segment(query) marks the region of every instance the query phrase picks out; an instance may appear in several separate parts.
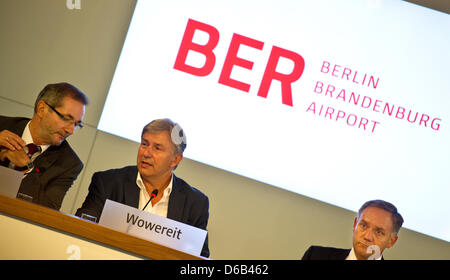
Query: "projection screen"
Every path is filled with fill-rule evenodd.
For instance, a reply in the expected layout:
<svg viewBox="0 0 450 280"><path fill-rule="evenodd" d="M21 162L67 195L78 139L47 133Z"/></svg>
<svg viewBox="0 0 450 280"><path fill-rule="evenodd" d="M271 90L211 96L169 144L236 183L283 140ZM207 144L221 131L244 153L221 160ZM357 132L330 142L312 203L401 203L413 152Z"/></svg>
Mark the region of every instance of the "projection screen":
<svg viewBox="0 0 450 280"><path fill-rule="evenodd" d="M356 212L366 200L383 199L395 204L404 217L407 228L450 242L450 133L448 124L450 103L450 15L401 1L287 1L241 1L138 1L98 127L100 130L139 142L142 127L153 119L168 117L182 126L188 142L184 157Z"/></svg>

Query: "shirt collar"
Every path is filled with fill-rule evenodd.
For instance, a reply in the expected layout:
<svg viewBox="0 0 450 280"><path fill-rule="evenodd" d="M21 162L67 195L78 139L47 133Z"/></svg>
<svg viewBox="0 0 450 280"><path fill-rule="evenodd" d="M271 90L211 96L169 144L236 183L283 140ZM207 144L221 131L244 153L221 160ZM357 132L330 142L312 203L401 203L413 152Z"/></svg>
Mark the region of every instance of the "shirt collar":
<svg viewBox="0 0 450 280"><path fill-rule="evenodd" d="M346 258L346 260L357 260L356 255L355 255L353 247L352 248L349 254Z"/></svg>
<svg viewBox="0 0 450 280"><path fill-rule="evenodd" d="M353 246L349 254L346 258L346 260L357 260L357 258L354 251L354 250ZM381 260L382 258L382 256L379 256L381 257L374 259L377 260Z"/></svg>
<svg viewBox="0 0 450 280"><path fill-rule="evenodd" d="M23 132L22 137L21 137L25 142L27 144L33 143L33 139L29 128L29 125L31 121L29 121L25 127L24 131ZM51 145L39 145L41 148L41 153L42 153Z"/></svg>
<svg viewBox="0 0 450 280"><path fill-rule="evenodd" d="M147 191L144 184L141 176L139 172L137 174L136 183L141 190L147 192ZM168 186L165 188L163 197L170 195L172 189L173 175L172 173Z"/></svg>

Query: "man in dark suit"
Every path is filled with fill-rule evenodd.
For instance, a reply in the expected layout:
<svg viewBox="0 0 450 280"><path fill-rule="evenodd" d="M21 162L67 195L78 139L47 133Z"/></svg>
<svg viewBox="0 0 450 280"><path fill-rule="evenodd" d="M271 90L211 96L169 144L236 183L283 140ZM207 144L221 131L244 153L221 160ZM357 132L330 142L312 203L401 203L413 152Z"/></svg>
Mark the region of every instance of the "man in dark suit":
<svg viewBox="0 0 450 280"><path fill-rule="evenodd" d="M185 136L180 126L168 119L159 119L151 122L144 127L141 136L141 143L138 150L137 165L95 173L92 178L88 194L81 208L77 210L76 215L80 217L83 213L100 218L106 199L109 199L130 206L146 211L206 230L209 216L209 198L201 192L173 174L173 171L181 161L186 144ZM201 255L209 258L208 235L202 249ZM151 195L157 189L157 195L147 204Z"/></svg>
<svg viewBox="0 0 450 280"><path fill-rule="evenodd" d="M382 253L387 248L391 248L396 242L398 238L398 233L403 223L403 219L395 206L388 202L381 200L372 200L367 202L359 209L358 214L354 221L353 230L353 247L350 249L343 249L330 247L314 246L309 247L302 257L302 260L378 260L383 259Z"/></svg>
<svg viewBox="0 0 450 280"><path fill-rule="evenodd" d="M304 254L302 258L302 260L345 260L349 254L351 250L352 249L345 249L329 247L315 246L310 246Z"/></svg>
<svg viewBox="0 0 450 280"><path fill-rule="evenodd" d="M82 121L88 100L84 93L68 83L48 84L39 94L35 102L34 114L31 120L27 118L0 116L0 165L21 171L25 174L17 194L26 195L35 203L59 210L66 193L83 168L83 164L65 139L73 133L75 129L82 127Z"/></svg>

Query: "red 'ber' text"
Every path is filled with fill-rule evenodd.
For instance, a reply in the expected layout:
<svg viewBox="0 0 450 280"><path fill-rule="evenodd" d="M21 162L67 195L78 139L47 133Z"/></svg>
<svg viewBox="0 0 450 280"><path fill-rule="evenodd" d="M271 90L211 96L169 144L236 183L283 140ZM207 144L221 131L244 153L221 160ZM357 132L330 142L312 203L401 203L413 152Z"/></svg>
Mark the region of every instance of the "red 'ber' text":
<svg viewBox="0 0 450 280"><path fill-rule="evenodd" d="M184 34L176 59L174 66L175 69L200 77L208 76L213 70L216 62L216 58L214 51L219 41L220 34L216 28L210 25L190 19L189 18ZM301 76L305 66L305 62L302 56L294 52L273 45L259 88L257 95L266 99L273 79L281 82L281 95L282 103L289 106L293 106L292 91L291 84L298 80ZM245 92L249 92L251 85L242 81L231 78L231 73L234 66L252 70L254 62L248 60L237 56L240 45L244 45L259 50L263 50L264 42L234 33L231 40L218 82L219 83ZM205 57L205 62L203 66L199 67L195 67L187 64L186 62L189 51L199 53ZM294 65L291 73L281 73L276 71L277 65L281 57L292 61ZM194 33L198 30L202 31L208 34L209 38L206 44L201 45L193 42Z"/></svg>

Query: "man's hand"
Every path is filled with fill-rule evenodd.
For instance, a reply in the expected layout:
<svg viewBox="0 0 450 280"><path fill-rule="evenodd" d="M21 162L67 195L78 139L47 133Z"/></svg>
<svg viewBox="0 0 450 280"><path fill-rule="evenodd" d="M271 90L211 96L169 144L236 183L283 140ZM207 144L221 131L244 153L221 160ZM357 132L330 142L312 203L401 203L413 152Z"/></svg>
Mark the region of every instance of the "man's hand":
<svg viewBox="0 0 450 280"><path fill-rule="evenodd" d="M25 147L26 143L25 142L21 137L14 133L7 130L4 130L0 132L0 146L12 151L21 150Z"/></svg>
<svg viewBox="0 0 450 280"><path fill-rule="evenodd" d="M11 163L18 167L23 167L25 166L31 161L24 149L17 150L11 151L13 150L4 149L0 151L0 160L3 161L7 158L9 159Z"/></svg>

